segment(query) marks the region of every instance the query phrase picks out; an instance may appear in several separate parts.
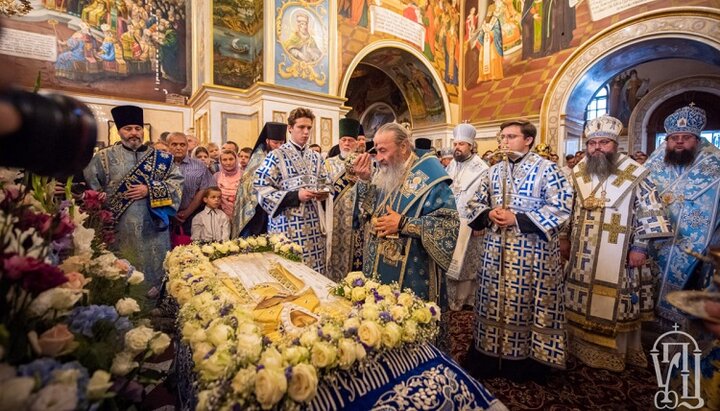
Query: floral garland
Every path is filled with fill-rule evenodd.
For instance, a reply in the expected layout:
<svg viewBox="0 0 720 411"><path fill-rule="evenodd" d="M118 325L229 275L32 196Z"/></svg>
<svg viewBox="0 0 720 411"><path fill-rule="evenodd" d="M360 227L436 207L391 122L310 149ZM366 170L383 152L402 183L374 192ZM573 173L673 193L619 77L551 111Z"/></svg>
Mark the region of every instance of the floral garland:
<svg viewBox="0 0 720 411"><path fill-rule="evenodd" d="M74 199L71 194L69 181L65 186L65 195L57 196L58 183L47 178L23 176L14 170L0 169L0 266L3 272L0 281L0 408L16 410L33 409L128 409L138 400L131 397L131 386L161 375L143 368L143 363L153 355L163 353L170 344L169 336L151 328L142 308L144 275L129 264L106 250L104 241L112 239L112 233L107 230L113 217L101 209L105 198L100 193L89 191Z"/></svg>
<svg viewBox="0 0 720 411"><path fill-rule="evenodd" d="M323 313L319 322L298 331L283 331L281 340L273 342L263 336L253 317L252 307L237 303L239 293L218 277L218 271L210 260L241 252L272 251L298 261L301 248L282 236L274 235L200 246L196 245L176 248L166 259L169 281L166 288L181 306L179 317L182 340L190 346L198 385L198 410L221 409L237 404L246 409L294 408L313 399L316 394L321 375L359 366L382 351L431 340L437 333L440 310L436 304L424 302L408 290L400 291L397 284L382 285L358 272L352 272L332 290L334 294L353 303L350 314L340 319Z"/></svg>

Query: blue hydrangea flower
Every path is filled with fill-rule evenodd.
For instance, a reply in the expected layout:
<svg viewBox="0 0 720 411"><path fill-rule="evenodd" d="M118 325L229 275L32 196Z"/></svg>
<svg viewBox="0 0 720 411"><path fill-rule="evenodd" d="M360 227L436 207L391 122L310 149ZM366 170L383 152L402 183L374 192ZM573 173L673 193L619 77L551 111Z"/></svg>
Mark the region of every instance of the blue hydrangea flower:
<svg viewBox="0 0 720 411"><path fill-rule="evenodd" d="M114 324L117 329L122 332L129 330L131 325L127 317L120 317L115 308L111 306L101 305L92 305L85 307L77 307L73 309L68 318L69 327L72 332L92 338L94 337L93 328L98 321L104 320Z"/></svg>

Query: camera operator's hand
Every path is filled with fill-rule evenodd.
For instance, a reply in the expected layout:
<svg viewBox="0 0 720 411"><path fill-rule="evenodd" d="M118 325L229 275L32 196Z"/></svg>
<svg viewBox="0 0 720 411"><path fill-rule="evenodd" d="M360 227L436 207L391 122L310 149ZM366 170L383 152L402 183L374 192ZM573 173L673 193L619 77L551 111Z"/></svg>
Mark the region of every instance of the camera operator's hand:
<svg viewBox="0 0 720 411"><path fill-rule="evenodd" d="M129 190L125 194L126 198L133 200L138 200L144 198L148 195L148 186L143 184L138 184L136 185L131 185Z"/></svg>

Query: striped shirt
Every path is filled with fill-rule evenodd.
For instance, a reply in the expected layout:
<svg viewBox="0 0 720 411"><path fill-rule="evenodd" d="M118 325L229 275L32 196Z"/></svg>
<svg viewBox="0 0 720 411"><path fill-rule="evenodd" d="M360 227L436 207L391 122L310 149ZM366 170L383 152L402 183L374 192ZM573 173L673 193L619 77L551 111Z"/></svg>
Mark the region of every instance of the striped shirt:
<svg viewBox="0 0 720 411"><path fill-rule="evenodd" d="M183 176L184 180L182 191L182 196L179 211L188 207L193 198L197 193L215 185L214 179L207 166L200 160L186 156L178 165Z"/></svg>

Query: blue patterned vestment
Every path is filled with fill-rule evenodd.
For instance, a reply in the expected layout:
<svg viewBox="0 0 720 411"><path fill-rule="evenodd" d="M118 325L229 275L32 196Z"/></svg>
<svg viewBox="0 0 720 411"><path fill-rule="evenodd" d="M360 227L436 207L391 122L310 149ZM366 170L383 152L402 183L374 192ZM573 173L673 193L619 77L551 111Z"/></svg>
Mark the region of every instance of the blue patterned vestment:
<svg viewBox="0 0 720 411"><path fill-rule="evenodd" d="M291 240L302 246L304 264L325 275L326 263L326 237L324 223L324 211L319 201L300 202L297 206L280 206L288 193L304 188L314 190L328 182L327 174L321 155L306 148L301 151L290 141L269 153L260 167L255 172L254 188L257 192L258 204L269 214L268 233L283 233Z"/></svg>
<svg viewBox="0 0 720 411"><path fill-rule="evenodd" d="M397 192L386 195L373 185L361 182L357 183L360 218L365 228L365 248L363 264L363 272L368 276L376 277L383 283L398 282L402 288L410 288L420 297L426 300L440 301L444 304L442 293L444 289L444 272L449 266L457 237L459 221L453 194L449 186L450 180L442 166L434 155L426 155L419 159L413 153L407 176ZM407 217L408 221L397 238L381 238L376 235L373 228L373 220L387 213L385 205L389 205L393 210Z"/></svg>
<svg viewBox="0 0 720 411"><path fill-rule="evenodd" d="M710 285L712 270L712 264L704 264L695 257L684 251L689 250L702 255L706 255L709 245L720 246L720 150L702 138L698 146L698 154L691 165L684 167L668 165L664 162L665 144L661 145L650 157L645 165L650 171L649 177L655 184L661 200L665 204L674 234L671 240L657 243L650 249L652 258L657 262L661 271L660 278L658 304L656 310L659 315L674 322L685 325L687 321L686 317L664 299L667 293L687 288L704 288ZM687 284L690 277L694 277L694 284Z"/></svg>
<svg viewBox="0 0 720 411"><path fill-rule="evenodd" d="M508 208L517 215L524 214L539 232L521 232L518 225L505 229L505 235L494 223L485 229L481 262L478 274L478 288L476 310L478 322L475 333L476 349L485 354L506 359L520 360L528 357L545 364L560 368L565 368L567 336L564 328L563 287L563 276L559 250L558 235L560 228L570 217L573 195L573 188L555 164L531 152L514 165L504 162L497 163L487 171L474 197L468 204L468 220L473 221L486 211L503 205L503 180L506 179Z"/></svg>

